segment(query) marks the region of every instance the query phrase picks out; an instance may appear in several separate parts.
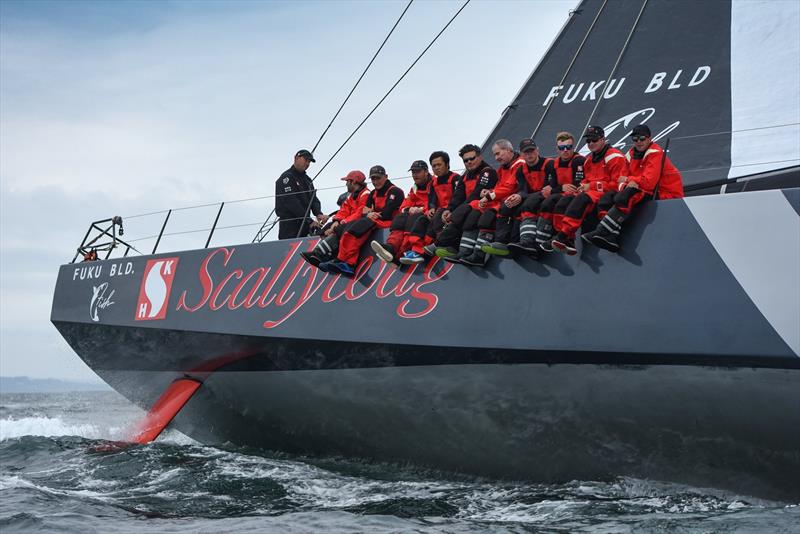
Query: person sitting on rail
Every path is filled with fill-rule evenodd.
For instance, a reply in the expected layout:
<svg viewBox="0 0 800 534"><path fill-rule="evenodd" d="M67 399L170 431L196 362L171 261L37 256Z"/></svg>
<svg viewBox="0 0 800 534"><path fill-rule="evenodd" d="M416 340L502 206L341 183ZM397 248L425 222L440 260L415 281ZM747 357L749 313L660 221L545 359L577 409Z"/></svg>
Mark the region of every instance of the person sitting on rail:
<svg viewBox="0 0 800 534"><path fill-rule="evenodd" d="M577 254L574 241L575 236L583 221L594 209L600 199L606 192L616 190L621 177L628 176L628 166L624 154L617 149L610 146L606 140L604 130L598 126L589 126L584 135L591 153L585 160L584 169L584 178L581 183L580 191L571 201L567 207L560 224L555 228L559 231L552 241L552 248L570 255Z"/></svg>
<svg viewBox="0 0 800 534"><path fill-rule="evenodd" d="M619 238L623 222L629 217L634 206L644 200L652 198L668 199L683 198L684 193L681 175L660 146L652 141L651 130L643 124L635 127L632 132L633 147L625 154L628 165L628 175L619 178L618 190L605 193L598 203L598 217L600 221L594 231L582 234L582 239L597 246L613 252L619 252Z"/></svg>
<svg viewBox="0 0 800 534"><path fill-rule="evenodd" d="M566 208L575 195L584 176L583 172L584 158L576 153L574 135L563 130L556 135L556 147L559 153L559 157L547 160L544 167L544 187L539 191L529 195L523 202L520 211L521 220L520 225L519 241L508 246L536 256L541 251L551 252L550 241L554 234L554 218L561 219Z"/></svg>
<svg viewBox="0 0 800 534"><path fill-rule="evenodd" d="M501 164L497 171L498 178L494 188L483 189L480 194L480 200L471 203L473 209L480 212L477 223L478 234L473 252L468 256L460 259L460 263L473 266L485 266L488 259L482 247L490 244L494 238L495 225L496 217L500 207L507 198L518 191L518 184L516 176L517 170L524 165L524 161L514 149L513 143L505 139L501 139L492 144L492 151L495 159Z"/></svg>
<svg viewBox="0 0 800 534"><path fill-rule="evenodd" d="M346 181L347 191L343 194L344 198L339 210L332 215L330 223L323 228L322 237L311 251L301 253L301 257L315 266L332 259L336 256L339 245L339 241L347 227L362 216L370 192L366 185L366 176L359 170L353 170L340 180Z"/></svg>
<svg viewBox="0 0 800 534"><path fill-rule="evenodd" d="M463 179L459 181L448 206L448 213L443 213L443 218L447 224L440 234L436 241L436 255L450 261L460 262L460 258L467 258L472 254L478 234L477 223L481 213L478 207L482 192L488 191L497 184L497 172L483 160L478 145L468 144L459 149L459 154L465 165L466 170Z"/></svg>
<svg viewBox="0 0 800 534"><path fill-rule="evenodd" d="M389 228L404 199L403 191L391 182L383 166L375 165L370 170L369 175L374 189L369 194L361 216L347 226L339 242L339 248L336 258L319 264L320 271L340 273L346 276L353 276L355 267L358 260L360 248L368 240L374 228Z"/></svg>
<svg viewBox="0 0 800 534"><path fill-rule="evenodd" d="M450 170L450 158L448 153L444 151L435 151L428 157L434 174L429 192L427 210L424 217L418 218L408 237L409 248L399 260L403 264L410 265L425 262L424 254L435 256L435 241L446 224L446 219L450 218L450 209L455 208L449 204L462 176Z"/></svg>
<svg viewBox="0 0 800 534"><path fill-rule="evenodd" d="M519 218L523 203L529 195L540 192L544 184L545 168L548 160L540 156L538 148L533 139L526 138L520 141L519 148L525 163L517 168L515 175L517 186L517 191L509 196L501 203L496 217L494 241L482 247L484 252L491 255L506 256L510 253L509 242L519 242L520 223ZM491 210L482 215L479 221L479 227L488 223L488 213L495 213Z"/></svg>
<svg viewBox="0 0 800 534"><path fill-rule="evenodd" d="M428 221L426 214L432 182L432 177L428 170L428 164L422 160L416 160L411 164L410 169L414 183L402 203L399 212L392 221L389 234L384 244L374 240L369 244L378 257L385 262L399 267L398 261L412 245L409 241L409 237L414 226L423 221Z"/></svg>

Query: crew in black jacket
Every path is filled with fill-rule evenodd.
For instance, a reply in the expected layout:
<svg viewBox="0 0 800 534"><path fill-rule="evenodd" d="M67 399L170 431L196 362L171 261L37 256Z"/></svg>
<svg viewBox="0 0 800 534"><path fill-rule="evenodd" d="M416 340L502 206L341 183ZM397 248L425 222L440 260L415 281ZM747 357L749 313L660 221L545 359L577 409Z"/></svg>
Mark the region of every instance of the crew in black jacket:
<svg viewBox="0 0 800 534"><path fill-rule="evenodd" d="M310 227L325 224L328 217L322 213L320 202L316 196L311 178L305 173L311 163L316 161L310 151L302 149L295 154L293 165L281 174L276 183L276 190L275 211L279 219L279 239L285 239L308 236ZM316 217L316 221L312 221L308 216L310 212Z"/></svg>

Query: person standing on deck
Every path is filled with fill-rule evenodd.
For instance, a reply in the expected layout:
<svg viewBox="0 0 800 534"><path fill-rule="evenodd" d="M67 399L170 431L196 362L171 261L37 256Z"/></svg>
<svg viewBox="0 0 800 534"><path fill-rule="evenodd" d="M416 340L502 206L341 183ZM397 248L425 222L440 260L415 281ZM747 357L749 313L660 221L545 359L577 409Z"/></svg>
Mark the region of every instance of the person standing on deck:
<svg viewBox="0 0 800 534"><path fill-rule="evenodd" d="M369 194L361 216L350 224L343 233L339 243L337 258L319 264L318 268L326 272L340 273L346 276L353 276L358 259L361 246L368 240L373 230L377 228L389 228L404 199L403 191L389 181L389 177L382 165L375 165L370 170L370 179L374 188Z"/></svg>
<svg viewBox="0 0 800 534"><path fill-rule="evenodd" d="M580 191L571 201L567 207L559 227L555 227L559 232L552 240L553 249L572 255L577 253L574 240L576 234L586 216L593 211L599 200L606 192L616 190L621 177L625 177L628 173L627 162L623 153L608 144L603 129L598 126L589 126L584 135L591 153L585 160L584 169L584 178L581 183Z"/></svg>
<svg viewBox="0 0 800 534"><path fill-rule="evenodd" d="M649 127L643 124L635 127L632 132L633 146L626 155L628 166L628 175L618 178L618 190L605 193L598 203L598 216L600 220L595 230L582 235L582 239L597 246L613 252L619 252L619 238L623 222L628 219L634 206L643 201L653 198L657 186L657 197L661 199L683 198L684 194L681 174L673 164L659 145L653 142Z"/></svg>
<svg viewBox="0 0 800 534"><path fill-rule="evenodd" d="M311 152L304 149L295 153L293 165L281 174L276 181L275 213L279 218L279 228L278 239L286 239L308 236L311 225L321 226L327 221L328 217L322 213L320 202L317 198L312 180L306 173L311 163L315 161ZM308 216L309 212L313 214L317 220L312 221Z"/></svg>
<svg viewBox="0 0 800 534"><path fill-rule="evenodd" d="M354 170L341 179L346 182L347 191L343 194L344 199L339 210L331 216L331 222L323 228L323 235L312 251L301 253L301 257L316 267L321 263L333 259L338 251L339 241L347 227L362 216L370 192L366 185L366 178L362 171Z"/></svg>

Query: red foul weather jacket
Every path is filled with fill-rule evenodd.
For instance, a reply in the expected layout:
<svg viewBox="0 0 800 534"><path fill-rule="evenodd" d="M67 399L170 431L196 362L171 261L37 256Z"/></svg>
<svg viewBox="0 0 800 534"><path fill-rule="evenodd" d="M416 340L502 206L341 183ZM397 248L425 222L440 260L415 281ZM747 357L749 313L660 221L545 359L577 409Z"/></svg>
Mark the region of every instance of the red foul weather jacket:
<svg viewBox="0 0 800 534"><path fill-rule="evenodd" d="M333 220L337 221L341 224L345 224L358 219L363 215L363 207L365 206L370 193L367 187L363 188L350 194L342 205L337 213L333 216Z"/></svg>
<svg viewBox="0 0 800 534"><path fill-rule="evenodd" d="M432 187L429 186L428 209L447 208L460 178L460 175L451 171L446 175L433 177Z"/></svg>
<svg viewBox="0 0 800 534"><path fill-rule="evenodd" d="M499 210L500 204L509 196L519 191L519 186L516 174L519 169L525 166L525 161L515 153L515 157L508 164L502 165L497 171L497 183L492 192L492 200L487 203L485 209L492 209ZM477 204L472 207L477 207Z"/></svg>
<svg viewBox="0 0 800 534"><path fill-rule="evenodd" d="M666 155L661 147L655 143L651 143L649 147L641 154L633 148L628 151L626 158L629 168L628 179L636 182L641 190L649 194L653 193L656 183L659 183L658 197L661 199L684 198L684 193L681 174ZM662 174L662 158L667 158L664 162ZM661 175L660 183L658 175Z"/></svg>
<svg viewBox="0 0 800 534"><path fill-rule="evenodd" d="M457 180L457 184L454 189L454 192L447 209L451 211L465 202L476 208L480 198L479 196L482 189L493 189L497 183L498 178L497 173L493 168L484 161L473 171L467 171L462 178Z"/></svg>
<svg viewBox="0 0 800 534"><path fill-rule="evenodd" d="M549 160L546 158L540 157L536 164L531 166L526 163L518 168L516 172L516 177L518 185L518 193L524 198L530 194L541 190L545 182L547 164Z"/></svg>
<svg viewBox="0 0 800 534"><path fill-rule="evenodd" d="M584 166L584 177L581 184L589 184L589 192L598 192L617 191L618 187L618 180L620 176L627 176L628 172L627 160L621 151L606 144L604 148L598 153L592 153L585 159Z"/></svg>
<svg viewBox="0 0 800 534"><path fill-rule="evenodd" d="M579 186L584 177L584 157L574 153L571 158L566 160L558 157L548 160L545 167L546 177L546 185L551 186L551 194L559 194L563 192L563 185L568 184Z"/></svg>
<svg viewBox="0 0 800 534"><path fill-rule="evenodd" d="M387 180L383 187L370 192L366 204L366 206L379 213L380 217L374 223L381 228L390 228L393 217L399 212L400 206L404 199L404 194L402 190Z"/></svg>
<svg viewBox="0 0 800 534"><path fill-rule="evenodd" d="M429 178L421 188L414 183L400 206L400 211L403 212L408 210L409 208L416 207L427 209L430 189L432 189L431 184L432 182L430 174Z"/></svg>

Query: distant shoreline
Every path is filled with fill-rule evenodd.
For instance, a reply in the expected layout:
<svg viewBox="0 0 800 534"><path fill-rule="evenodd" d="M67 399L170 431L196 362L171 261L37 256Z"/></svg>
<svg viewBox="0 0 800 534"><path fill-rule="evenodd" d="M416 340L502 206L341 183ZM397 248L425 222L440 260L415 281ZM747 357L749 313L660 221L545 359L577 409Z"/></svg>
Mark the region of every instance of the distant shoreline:
<svg viewBox="0 0 800 534"><path fill-rule="evenodd" d="M95 383L63 380L50 378L34 378L22 376L16 376L10 377L0 376L0 394L25 393L56 393L77 392L100 391L113 391L110 387L103 383Z"/></svg>

